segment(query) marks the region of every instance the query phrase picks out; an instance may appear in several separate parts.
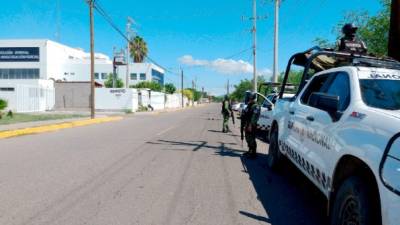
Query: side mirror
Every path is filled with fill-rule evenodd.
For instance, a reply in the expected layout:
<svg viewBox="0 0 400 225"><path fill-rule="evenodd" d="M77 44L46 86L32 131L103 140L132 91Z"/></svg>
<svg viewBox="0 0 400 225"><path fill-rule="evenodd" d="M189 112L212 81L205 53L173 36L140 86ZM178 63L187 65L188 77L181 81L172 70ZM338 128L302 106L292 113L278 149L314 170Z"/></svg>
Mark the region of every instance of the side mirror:
<svg viewBox="0 0 400 225"><path fill-rule="evenodd" d="M268 109L268 111L271 111L273 107L273 103L272 105L269 101L264 101L263 106L263 107Z"/></svg>
<svg viewBox="0 0 400 225"><path fill-rule="evenodd" d="M339 116L338 109L339 111L339 96L331 95L319 92L315 92L313 93L312 93L309 99L308 105L319 109L325 111L331 116L334 121L337 121Z"/></svg>

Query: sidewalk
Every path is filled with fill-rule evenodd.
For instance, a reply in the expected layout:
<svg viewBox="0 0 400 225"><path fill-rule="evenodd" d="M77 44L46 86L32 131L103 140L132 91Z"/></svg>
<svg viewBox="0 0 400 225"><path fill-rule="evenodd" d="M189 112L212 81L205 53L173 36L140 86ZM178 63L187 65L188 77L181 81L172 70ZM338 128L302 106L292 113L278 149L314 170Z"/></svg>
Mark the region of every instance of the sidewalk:
<svg viewBox="0 0 400 225"><path fill-rule="evenodd" d="M89 119L91 117L81 117L77 118L64 119L52 120L40 121L28 122L18 123L6 125L0 125L0 131L6 131L20 129L25 128L42 126L47 125L51 125L61 123L76 121L85 120Z"/></svg>
<svg viewBox="0 0 400 225"><path fill-rule="evenodd" d="M182 108L165 109L154 111L141 112L137 112L130 114L111 112L96 112L96 118L93 120L90 119L89 114L85 117L81 117L65 119L49 120L29 122L25 122L6 125L0 125L0 139L6 137L12 137L31 134L38 133L42 133L62 129L89 125L93 124L98 123L108 122L122 119L125 117L131 117L145 115L157 115L163 113L173 112L205 106L203 105L198 105ZM61 113L61 114L66 112L47 112L50 113ZM75 113L70 111L69 113Z"/></svg>
<svg viewBox="0 0 400 225"><path fill-rule="evenodd" d="M70 128L86 126L97 124L110 122L122 120L124 117L99 117L92 119L82 119L60 122L59 120L56 124L54 120L52 120L52 123L43 125L32 126L23 128L17 128L1 131L0 132L0 139L9 138L27 135L37 134L51 132Z"/></svg>

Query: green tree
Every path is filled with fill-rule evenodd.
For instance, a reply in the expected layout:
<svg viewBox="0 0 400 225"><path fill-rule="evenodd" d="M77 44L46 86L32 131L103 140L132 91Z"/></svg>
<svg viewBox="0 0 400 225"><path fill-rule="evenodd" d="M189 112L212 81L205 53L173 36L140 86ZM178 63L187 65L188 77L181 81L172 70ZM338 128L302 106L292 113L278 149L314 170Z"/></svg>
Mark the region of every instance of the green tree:
<svg viewBox="0 0 400 225"><path fill-rule="evenodd" d="M300 85L303 74L303 71L301 70L293 70L295 71L290 71L289 74L287 84L291 84L294 85L294 89L292 90L286 89L285 87L285 93L290 92L297 92L298 88L299 84ZM278 77L278 82L281 83L283 82L284 77L285 73L283 71Z"/></svg>
<svg viewBox="0 0 400 225"><path fill-rule="evenodd" d="M253 87L252 80L244 79L245 80L241 80L240 83L234 86L235 90L230 94L230 98L233 100L239 101L243 101L245 97L245 92L248 91L252 91L253 89ZM264 85L260 85L266 82L265 78L263 76L259 76L258 79L258 86L257 88L259 93L263 94L264 95L269 92L269 88L266 86Z"/></svg>
<svg viewBox="0 0 400 225"><path fill-rule="evenodd" d="M135 63L142 63L147 56L148 54L148 49L147 44L142 37L138 36L137 36L132 39L131 38L130 50L130 54L133 59Z"/></svg>
<svg viewBox="0 0 400 225"><path fill-rule="evenodd" d="M252 81L247 79L243 80L241 80L240 83L234 86L235 90L231 93L230 98L233 100L239 101L243 101L245 96L245 92L249 90L252 90Z"/></svg>
<svg viewBox="0 0 400 225"><path fill-rule="evenodd" d="M113 85L113 75L111 72L108 76L107 80L104 83L104 84L106 88L114 88ZM124 83L122 79L118 77L116 79L116 88L122 88L124 87Z"/></svg>
<svg viewBox="0 0 400 225"><path fill-rule="evenodd" d="M347 12L342 20L333 28L333 32L337 37L335 41L338 41L342 35L341 30L342 26L346 23L355 23L359 28L358 33L358 37L366 43L369 52L377 56L386 56L388 52L388 40L390 24L390 12L391 0L381 0L382 8L376 15L370 16L368 12L364 11ZM335 42L332 42L324 38L315 38L314 43L323 47L327 47L331 48L336 46Z"/></svg>
<svg viewBox="0 0 400 225"><path fill-rule="evenodd" d="M171 94L175 93L176 91L176 86L175 88L174 84L170 83L166 83L168 84L165 84L164 88L166 93Z"/></svg>
<svg viewBox="0 0 400 225"><path fill-rule="evenodd" d="M153 81L145 81L141 82L136 85L129 86L132 88L144 89L145 88L149 89L153 91L161 92L163 88L163 86L157 82Z"/></svg>
<svg viewBox="0 0 400 225"><path fill-rule="evenodd" d="M322 48L325 48L334 49L336 44L331 42L327 39L319 37L317 37L313 42L313 44L318 46Z"/></svg>
<svg viewBox="0 0 400 225"><path fill-rule="evenodd" d="M191 91L193 96L193 100L195 101L199 101L202 96L202 92L195 90L191 88L187 88L189 89L185 89Z"/></svg>
<svg viewBox="0 0 400 225"><path fill-rule="evenodd" d="M180 93L184 93L182 94L190 100L193 100L194 99L194 95L192 90L188 89L183 89L185 90L181 90Z"/></svg>

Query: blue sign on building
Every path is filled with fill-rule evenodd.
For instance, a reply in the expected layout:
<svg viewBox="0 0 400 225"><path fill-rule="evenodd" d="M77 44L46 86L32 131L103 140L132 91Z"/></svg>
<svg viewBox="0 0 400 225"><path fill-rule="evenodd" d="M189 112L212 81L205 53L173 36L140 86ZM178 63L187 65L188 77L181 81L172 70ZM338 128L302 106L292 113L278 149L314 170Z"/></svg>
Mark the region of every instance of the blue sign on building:
<svg viewBox="0 0 400 225"><path fill-rule="evenodd" d="M152 80L157 82L162 85L164 85L164 74L156 70L152 69Z"/></svg>
<svg viewBox="0 0 400 225"><path fill-rule="evenodd" d="M0 62L39 62L40 60L40 56L39 47L0 47Z"/></svg>

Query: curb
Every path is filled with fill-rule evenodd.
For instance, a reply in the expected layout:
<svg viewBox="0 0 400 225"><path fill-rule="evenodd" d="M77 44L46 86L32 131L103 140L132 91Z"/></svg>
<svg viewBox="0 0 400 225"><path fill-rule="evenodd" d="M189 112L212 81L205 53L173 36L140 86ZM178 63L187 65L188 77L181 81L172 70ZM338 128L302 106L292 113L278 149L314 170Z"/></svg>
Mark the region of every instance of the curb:
<svg viewBox="0 0 400 225"><path fill-rule="evenodd" d="M25 128L13 130L4 131L0 131L0 139L22 136L24 135L37 134L55 131L63 129L78 127L91 125L96 124L121 120L124 118L122 117L105 117L103 118L97 118L93 119L81 120L71 122L67 122L56 124L46 125L35 127Z"/></svg>

